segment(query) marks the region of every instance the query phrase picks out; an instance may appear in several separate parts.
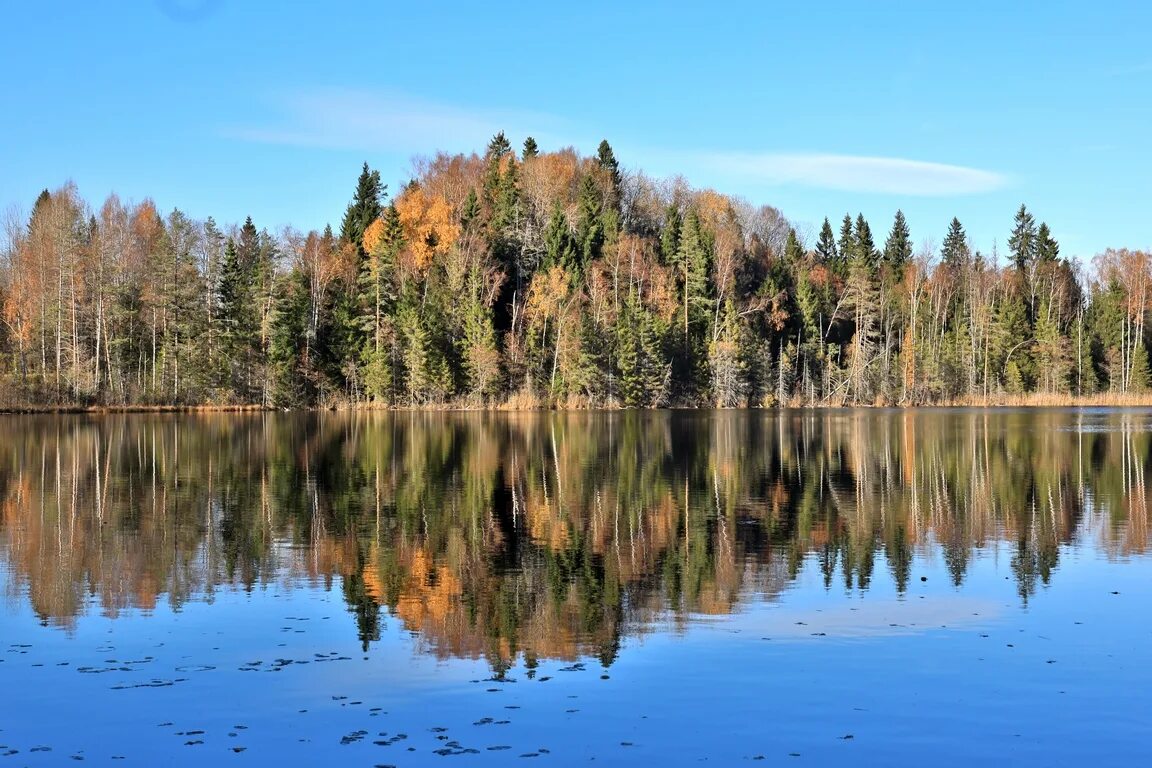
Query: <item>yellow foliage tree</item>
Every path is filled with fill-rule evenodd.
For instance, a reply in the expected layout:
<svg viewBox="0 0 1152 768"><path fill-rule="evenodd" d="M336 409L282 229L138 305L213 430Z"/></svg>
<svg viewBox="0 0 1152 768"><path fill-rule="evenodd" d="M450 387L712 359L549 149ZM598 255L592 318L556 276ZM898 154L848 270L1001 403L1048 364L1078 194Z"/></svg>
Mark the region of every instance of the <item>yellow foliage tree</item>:
<svg viewBox="0 0 1152 768"><path fill-rule="evenodd" d="M419 185L411 185L394 202L405 237L406 247L402 255L402 267L419 274L425 273L435 257L446 252L454 246L460 234L460 227L451 207L443 197L427 195Z"/></svg>

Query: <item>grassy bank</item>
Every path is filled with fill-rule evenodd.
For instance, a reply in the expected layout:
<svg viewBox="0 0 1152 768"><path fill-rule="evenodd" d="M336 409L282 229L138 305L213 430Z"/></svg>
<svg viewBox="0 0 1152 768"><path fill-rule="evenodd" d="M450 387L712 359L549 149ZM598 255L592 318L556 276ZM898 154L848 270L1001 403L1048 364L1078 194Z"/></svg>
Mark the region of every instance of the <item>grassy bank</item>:
<svg viewBox="0 0 1152 768"><path fill-rule="evenodd" d="M213 412L250 412L270 410L262 406L256 405L100 405L87 406L76 404L52 405L22 404L12 404L0 405L0 414L102 414L125 413L190 413Z"/></svg>
<svg viewBox="0 0 1152 768"><path fill-rule="evenodd" d="M873 408L993 408L1013 407L1036 408L1071 407L1152 407L1152 393L1101 393L1083 396L1033 393L1025 395L998 395L987 397L971 397L942 401L911 404L878 402L871 404L805 403L793 401L787 407L817 410L846 407ZM475 411L493 412L624 410L620 407L595 405L585 400L570 400L561 404L549 404L541 398L518 396L499 403L467 401L400 406L369 403L345 403L323 407L287 410L372 411L422 411L426 412ZM130 413L202 413L255 412L281 410L254 404L184 405L153 404L106 405L0 403L0 414L107 414ZM774 410L774 405L757 409Z"/></svg>

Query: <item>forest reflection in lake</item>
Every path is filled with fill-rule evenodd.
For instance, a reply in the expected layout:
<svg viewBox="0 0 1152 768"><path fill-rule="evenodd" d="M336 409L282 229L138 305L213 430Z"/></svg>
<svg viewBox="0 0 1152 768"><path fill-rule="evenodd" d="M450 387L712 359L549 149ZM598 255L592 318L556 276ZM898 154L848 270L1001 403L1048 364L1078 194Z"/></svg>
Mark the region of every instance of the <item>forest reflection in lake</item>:
<svg viewBox="0 0 1152 768"><path fill-rule="evenodd" d="M227 609L238 597L249 601L249 622L270 611L278 623L315 595L337 595L347 611L325 637L355 642L330 659L370 658L391 630L411 639L416 653L434 660L479 663L495 681L545 679L549 661L609 675L629 653L639 660L670 637L765 629L755 621L768 617L774 638L899 636L910 627L889 620L894 614L934 625L975 625L1007 611L1024 617L1042 589L1074 595L1085 582L1064 560L1097 562L1148 581L1148 474L1152 467L1152 410L1022 410L963 410L480 414L476 413L244 414L3 417L0 451L0 577L5 579L4 637L42 638L54 631L62 653L83 634L86 617L144 633L200 604L243 639L245 615ZM992 578L1009 580L1010 601L986 586ZM0 666L0 679L13 674L12 660ZM722 674L705 666L702 680ZM705 696L708 685L686 680ZM0 744L17 737L0 729ZM1147 620L1133 632L1148 637Z"/></svg>

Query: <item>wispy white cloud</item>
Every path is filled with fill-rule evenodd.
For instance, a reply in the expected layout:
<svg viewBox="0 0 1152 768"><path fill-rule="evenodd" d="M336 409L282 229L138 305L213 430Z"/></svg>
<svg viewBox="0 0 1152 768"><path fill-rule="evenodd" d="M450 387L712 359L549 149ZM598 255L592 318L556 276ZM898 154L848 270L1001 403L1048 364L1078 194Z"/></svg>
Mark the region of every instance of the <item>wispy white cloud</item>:
<svg viewBox="0 0 1152 768"><path fill-rule="evenodd" d="M948 164L899 158L810 153L710 153L703 158L706 163L727 174L774 185L795 185L855 192L919 196L953 196L986 193L1002 188L1009 183L1008 176L992 171Z"/></svg>
<svg viewBox="0 0 1152 768"><path fill-rule="evenodd" d="M229 136L253 142L348 150L412 153L422 153L437 150L472 150L482 146L500 130L512 137L534 135L538 140L550 138L563 124L554 116L521 110L471 109L424 100L393 91L339 88L323 88L292 92L277 99L276 107L280 113L267 124L236 127L225 130Z"/></svg>
<svg viewBox="0 0 1152 768"><path fill-rule="evenodd" d="M274 98L272 115L262 123L233 127L226 131L228 136L254 142L342 150L419 154L437 151L472 151L482 148L490 137L502 130L514 141L530 134L544 147L566 146L583 130L554 115L517 109L475 108L417 98L399 91L345 88L316 88L290 92ZM723 176L736 180L775 185L793 185L858 192L924 196L974 195L999 189L1009 182L1006 176L992 171L918 160L823 153L668 152L635 146L629 156L641 165L652 161L672 172L700 171L703 177Z"/></svg>

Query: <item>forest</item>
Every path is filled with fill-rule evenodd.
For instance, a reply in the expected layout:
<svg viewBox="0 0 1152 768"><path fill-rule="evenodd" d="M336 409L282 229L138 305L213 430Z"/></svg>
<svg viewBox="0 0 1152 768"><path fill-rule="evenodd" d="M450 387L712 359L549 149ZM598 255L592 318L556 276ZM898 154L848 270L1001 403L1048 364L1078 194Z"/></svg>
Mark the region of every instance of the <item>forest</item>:
<svg viewBox="0 0 1152 768"><path fill-rule="evenodd" d="M366 162L337 230L268 232L249 218L241 226L194 220L177 209L163 215L151 200L127 204L112 194L96 209L70 184L40 194L27 218L9 215L0 255L0 407L144 406L609 408L888 405L1016 402L1131 402L1149 387L1148 328L1152 258L1147 252L1110 248L1085 265L1063 256L1050 228L1024 206L1005 212L1006 254L981 253L955 218L945 233L924 233L918 248L901 210L878 236L862 214L827 217L816 234L797 230L779 210L673 179L661 180L622 168L607 140L589 157L569 148L546 153L529 137L518 152L501 132L478 154L440 154L414 160L412 177L393 194Z"/></svg>

